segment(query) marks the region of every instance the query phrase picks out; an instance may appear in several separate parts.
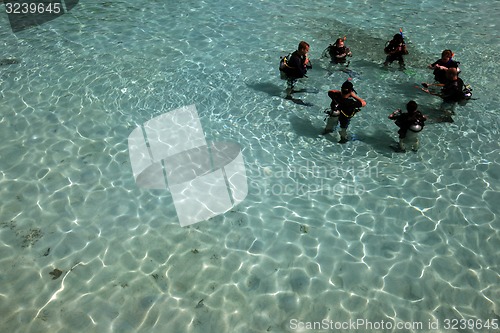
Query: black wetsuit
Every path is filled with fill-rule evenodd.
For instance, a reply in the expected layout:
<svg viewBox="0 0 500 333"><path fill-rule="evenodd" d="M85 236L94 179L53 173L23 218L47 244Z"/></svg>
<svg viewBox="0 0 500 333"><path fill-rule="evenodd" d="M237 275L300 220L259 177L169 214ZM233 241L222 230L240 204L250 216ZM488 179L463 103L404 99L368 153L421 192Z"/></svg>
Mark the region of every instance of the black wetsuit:
<svg viewBox="0 0 500 333"><path fill-rule="evenodd" d="M457 78L457 80L449 81L445 84L442 90L442 96L444 101L448 103L452 103L461 101L465 98L463 90L464 88L464 84L462 80L463 79Z"/></svg>
<svg viewBox="0 0 500 333"><path fill-rule="evenodd" d="M307 71L305 64L306 57L299 54L298 51L294 51L296 52L293 52L288 61L287 64L288 67L284 70L289 80L295 80L303 77L306 75Z"/></svg>
<svg viewBox="0 0 500 333"><path fill-rule="evenodd" d="M403 55L407 54L407 52L405 52L405 43L396 41L394 39L390 41L389 41L387 46L385 47L384 51L388 54L386 58L385 63L391 63L396 60L401 64L405 63L404 62Z"/></svg>
<svg viewBox="0 0 500 333"><path fill-rule="evenodd" d="M347 54L350 50L344 46L342 47L338 47L338 46L334 44L335 45L330 45L328 48L328 52L331 58L331 62L336 63L345 63L346 61Z"/></svg>
<svg viewBox="0 0 500 333"><path fill-rule="evenodd" d="M351 118L357 113L362 106L362 104L360 101L349 98L343 98L341 93L337 92L329 91L328 95L332 100L332 104L334 99L339 103L340 107L339 106L340 112L339 119L340 127L346 129L347 129Z"/></svg>
<svg viewBox="0 0 500 333"><path fill-rule="evenodd" d="M435 80L440 83L445 84L447 81L446 75L446 71L441 69L435 68L433 72ZM441 60L443 59L439 59L430 66L434 66L439 65L448 68L458 68L459 63L451 59L447 62L446 63Z"/></svg>

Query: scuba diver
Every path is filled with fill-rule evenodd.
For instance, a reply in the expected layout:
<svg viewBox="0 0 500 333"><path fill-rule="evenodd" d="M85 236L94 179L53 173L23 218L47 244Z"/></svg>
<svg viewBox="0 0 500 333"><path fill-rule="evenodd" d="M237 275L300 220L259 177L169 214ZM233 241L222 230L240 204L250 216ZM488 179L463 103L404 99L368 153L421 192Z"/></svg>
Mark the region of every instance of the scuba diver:
<svg viewBox="0 0 500 333"><path fill-rule="evenodd" d="M472 89L469 85L465 85L462 79L458 76L459 72L458 68L453 68L453 67L446 70L446 84L434 84L433 86L443 87L440 92L434 92L429 90L430 84L422 83L423 88L421 88L424 92L443 98L441 109L445 114L441 121L448 122L453 122L451 116L455 114L454 109L457 104L464 105L466 104L468 100L472 99Z"/></svg>
<svg viewBox="0 0 500 333"><path fill-rule="evenodd" d="M446 103L451 103L460 102L466 98L464 91L464 83L462 79L458 77L458 68L450 68L446 71L446 75L447 79L443 87L441 92L441 96Z"/></svg>
<svg viewBox="0 0 500 333"><path fill-rule="evenodd" d="M344 64L346 61L346 57L352 57L352 53L349 48L344 45L344 43L346 39L346 37L342 38L338 38L334 44L330 44L325 50L322 55L322 57L327 57L325 56L329 55L332 63L337 64ZM348 63L346 67L350 64Z"/></svg>
<svg viewBox="0 0 500 333"><path fill-rule="evenodd" d="M399 137L398 150L400 152L406 152L406 144L411 145L411 149L415 152L418 150L419 146L418 133L424 128L427 117L418 110L418 104L412 100L407 103L406 108L407 112L404 113L399 109L390 114L388 118L394 121L399 128L398 133Z"/></svg>
<svg viewBox="0 0 500 333"><path fill-rule="evenodd" d="M366 106L366 102L356 94L352 84L349 80L344 82L340 90L332 90L328 91L328 95L332 100L330 106L330 110L325 111L328 115L327 123L323 133L324 134L332 133L339 122L340 124L340 139L339 143L345 143L348 141L347 130L351 119L356 113L360 111L360 108Z"/></svg>
<svg viewBox="0 0 500 333"><path fill-rule="evenodd" d="M313 68L307 56L309 49L309 45L306 41L301 41L298 46L297 50L291 54L287 56L281 58L280 64L279 68L281 73L281 77L287 80L286 99L292 99L293 88L294 88L297 81L301 78L306 77L307 70Z"/></svg>
<svg viewBox="0 0 500 333"><path fill-rule="evenodd" d="M405 69L405 65L403 55L407 55L408 53L405 42L403 36L401 29L399 33L394 35L392 40L386 42L386 46L384 47L384 51L387 56L383 66L387 66L397 59L401 69Z"/></svg>
<svg viewBox="0 0 500 333"><path fill-rule="evenodd" d="M459 73L460 71L458 66L459 62L453 60L452 58L454 54L451 50L447 49L442 52L440 59L429 65L429 68L434 70L433 72L435 81L436 81L442 84L445 84L447 80L446 73L449 68L456 68Z"/></svg>

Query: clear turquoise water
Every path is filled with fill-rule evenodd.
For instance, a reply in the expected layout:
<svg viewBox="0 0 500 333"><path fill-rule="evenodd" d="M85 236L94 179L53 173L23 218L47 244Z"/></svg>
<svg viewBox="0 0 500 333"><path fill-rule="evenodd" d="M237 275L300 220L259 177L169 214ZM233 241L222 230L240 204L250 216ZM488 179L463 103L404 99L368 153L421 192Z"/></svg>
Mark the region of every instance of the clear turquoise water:
<svg viewBox="0 0 500 333"><path fill-rule="evenodd" d="M498 67L500 2L490 0L473 3L426 1L414 4L392 1L344 3L262 2L141 2L127 0L115 2L82 1L71 13L43 25L14 35L8 28L7 15L0 15L1 58L17 58L21 63L0 67L0 302L1 332L293 332L312 322L331 321L337 324L355 321L423 324L401 329L379 328L385 332L445 331L447 319L500 320L500 183ZM208 140L236 140L243 148L250 192L245 201L226 214L187 228L180 228L169 192L139 189L133 180L126 141L132 129L157 115L188 104L196 104ZM433 78L426 65L436 60L444 48L451 48L462 65L462 78L473 86L476 100L456 109L455 123L428 124L422 133L419 153L396 154L390 147L397 140L396 128L386 116L413 98L430 117L439 116L440 101L414 87ZM324 125L322 112L329 104L326 90L339 87L347 76L319 58L326 45L343 34L354 53L350 67L358 74L353 80L359 94L369 105L353 119L349 132L356 139L344 145L319 135ZM299 95L310 107L283 100L285 84L277 70L279 56L293 50L301 39L309 41L314 68L300 85L320 92ZM383 44L402 26L409 44L408 72L381 68ZM494 332L474 325L460 331ZM338 329L345 332L361 331L363 327ZM51 274L56 268L63 273L55 280Z"/></svg>

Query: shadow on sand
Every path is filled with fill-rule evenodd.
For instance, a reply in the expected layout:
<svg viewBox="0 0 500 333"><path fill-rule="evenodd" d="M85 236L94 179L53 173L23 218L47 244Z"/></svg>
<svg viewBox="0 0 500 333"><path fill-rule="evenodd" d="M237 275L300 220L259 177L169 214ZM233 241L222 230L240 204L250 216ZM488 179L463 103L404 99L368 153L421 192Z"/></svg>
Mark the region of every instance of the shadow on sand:
<svg viewBox="0 0 500 333"><path fill-rule="evenodd" d="M270 82L259 82L257 83L247 83L246 85L250 88L256 91L262 92L274 97L281 97L285 95L284 88ZM291 98L285 98L288 100L296 104L306 106L313 106L312 103L305 102L299 98L293 97ZM319 91L312 89L300 89L294 93L316 93Z"/></svg>

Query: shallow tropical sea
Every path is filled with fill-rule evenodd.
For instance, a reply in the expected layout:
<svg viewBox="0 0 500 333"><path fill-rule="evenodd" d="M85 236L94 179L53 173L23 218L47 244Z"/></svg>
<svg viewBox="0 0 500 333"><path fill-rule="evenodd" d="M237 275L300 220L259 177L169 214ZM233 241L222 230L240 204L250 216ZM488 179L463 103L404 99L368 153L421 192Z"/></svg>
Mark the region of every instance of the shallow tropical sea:
<svg viewBox="0 0 500 333"><path fill-rule="evenodd" d="M16 33L11 30L4 5L0 6L0 61L0 76L0 332L359 332L498 332L500 324L500 147L499 140L500 70L498 66L500 1L421 1L305 2L292 0L285 3L266 1L88 1L80 1L70 12L54 20ZM207 140L237 142L242 149L249 195L230 211L188 227L180 227L170 191L141 189L134 180L127 141L133 129L157 116L194 103ZM442 116L440 99L416 88L434 78L427 65L438 59L443 49L451 49L460 63L462 79L473 87L473 100L455 109L454 123L436 121ZM335 136L323 136L324 110L329 106L328 89L338 89L349 77L367 106L351 120L349 142L341 146ZM397 127L386 116L413 98L430 119L421 134L419 152L396 153ZM295 102L284 99L286 82L279 78L278 58L294 50L301 39L309 42L312 68L298 86L304 89ZM404 72L395 63L384 69L384 43L402 28L409 51ZM348 68L331 65L321 54L327 45L343 35L353 54Z"/></svg>

